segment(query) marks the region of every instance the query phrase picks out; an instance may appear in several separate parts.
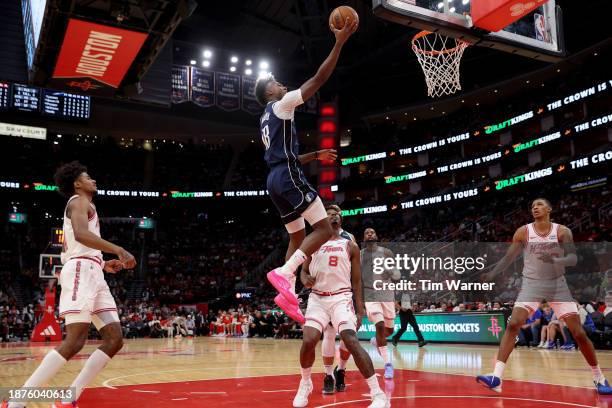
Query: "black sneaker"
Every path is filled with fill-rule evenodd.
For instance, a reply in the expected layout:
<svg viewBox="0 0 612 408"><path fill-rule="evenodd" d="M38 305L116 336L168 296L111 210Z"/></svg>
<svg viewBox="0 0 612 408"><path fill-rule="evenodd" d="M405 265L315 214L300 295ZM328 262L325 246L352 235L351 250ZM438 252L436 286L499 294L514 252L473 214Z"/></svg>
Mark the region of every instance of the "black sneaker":
<svg viewBox="0 0 612 408"><path fill-rule="evenodd" d="M394 347L397 347L398 343L398 339L394 337L392 340L392 343Z"/></svg>
<svg viewBox="0 0 612 408"><path fill-rule="evenodd" d="M340 392L345 391L346 386L345 383L345 371L344 369L340 369L339 370L337 366L334 370L334 374L336 391Z"/></svg>
<svg viewBox="0 0 612 408"><path fill-rule="evenodd" d="M422 340L418 342L418 347L422 347L426 345L428 343L424 340Z"/></svg>
<svg viewBox="0 0 612 408"><path fill-rule="evenodd" d="M324 379L323 392L323 394L334 394L334 387L335 383L334 378L332 375L326 375Z"/></svg>

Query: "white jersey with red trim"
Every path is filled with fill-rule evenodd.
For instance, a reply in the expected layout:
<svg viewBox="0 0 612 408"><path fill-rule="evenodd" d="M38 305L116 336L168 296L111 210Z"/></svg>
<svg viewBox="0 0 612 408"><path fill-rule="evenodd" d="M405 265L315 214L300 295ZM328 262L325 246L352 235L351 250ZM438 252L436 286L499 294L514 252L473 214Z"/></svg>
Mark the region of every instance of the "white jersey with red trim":
<svg viewBox="0 0 612 408"><path fill-rule="evenodd" d="M320 292L335 292L344 289L351 289L351 262L349 248L350 241L340 237L341 238L329 240L318 249L312 256L309 268L310 273L316 280L312 290Z"/></svg>
<svg viewBox="0 0 612 408"><path fill-rule="evenodd" d="M71 220L66 214L68 205L72 200L79 197L78 195L73 195L68 201L64 212L63 231L63 249L61 255L61 260L64 265L69 259L80 257L94 258L99 260L101 262L103 258L100 250L90 248L85 246L76 240ZM95 206L90 202L90 208L94 215L88 212L88 230L97 236L100 237L99 221Z"/></svg>
<svg viewBox="0 0 612 408"><path fill-rule="evenodd" d="M526 225L528 236L523 252L524 261L523 276L532 279L553 279L564 275L564 266L556 264L543 262L540 257L545 254L555 257L564 257L564 251L558 239L559 229L559 224L551 223L550 229L547 233L542 235L537 232L533 223Z"/></svg>

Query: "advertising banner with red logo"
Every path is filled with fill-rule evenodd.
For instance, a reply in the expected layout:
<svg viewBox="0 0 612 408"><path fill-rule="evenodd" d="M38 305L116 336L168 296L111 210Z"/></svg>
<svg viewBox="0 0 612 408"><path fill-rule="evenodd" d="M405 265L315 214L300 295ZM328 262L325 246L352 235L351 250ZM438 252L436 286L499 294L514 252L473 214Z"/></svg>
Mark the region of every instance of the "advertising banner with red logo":
<svg viewBox="0 0 612 408"><path fill-rule="evenodd" d="M55 317L56 292L56 288L46 288L45 293L45 310L42 318L31 333L31 342L60 341L62 340L62 334L60 326Z"/></svg>
<svg viewBox="0 0 612 408"><path fill-rule="evenodd" d="M77 20L70 19L53 75L54 82L69 88L77 88L83 91L114 90L119 86L146 39L148 34Z"/></svg>
<svg viewBox="0 0 612 408"><path fill-rule="evenodd" d="M483 1L473 2L471 6L471 15L474 26L485 29L492 32L496 32L501 30L513 22L518 20L537 8L544 4L548 0L532 0L528 1L518 0L491 0Z"/></svg>

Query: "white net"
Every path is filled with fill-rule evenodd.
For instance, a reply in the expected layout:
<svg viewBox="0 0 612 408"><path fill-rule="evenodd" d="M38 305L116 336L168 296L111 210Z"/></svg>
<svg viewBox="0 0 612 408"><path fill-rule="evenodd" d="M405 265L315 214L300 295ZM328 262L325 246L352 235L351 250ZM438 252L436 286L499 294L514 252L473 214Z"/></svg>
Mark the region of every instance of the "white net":
<svg viewBox="0 0 612 408"><path fill-rule="evenodd" d="M460 64L463 53L469 44L461 40L426 31L422 31L412 39L412 48L416 55L424 73L428 90L428 96L433 97L438 97L452 94L461 89L460 78Z"/></svg>

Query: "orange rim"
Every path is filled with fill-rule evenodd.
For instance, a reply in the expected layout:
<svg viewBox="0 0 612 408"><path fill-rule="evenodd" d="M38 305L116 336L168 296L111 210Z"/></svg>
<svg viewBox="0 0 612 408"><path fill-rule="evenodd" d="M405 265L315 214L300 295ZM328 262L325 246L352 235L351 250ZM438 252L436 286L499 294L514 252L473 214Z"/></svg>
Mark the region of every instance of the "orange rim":
<svg viewBox="0 0 612 408"><path fill-rule="evenodd" d="M429 51L421 49L416 41L421 38L434 33L430 31L425 30L418 33L413 37L412 42L412 47L414 51L422 54L429 55L433 55L448 54L453 53L464 47L469 46L469 43L458 39L455 39L457 46L448 49L440 50L435 50Z"/></svg>

